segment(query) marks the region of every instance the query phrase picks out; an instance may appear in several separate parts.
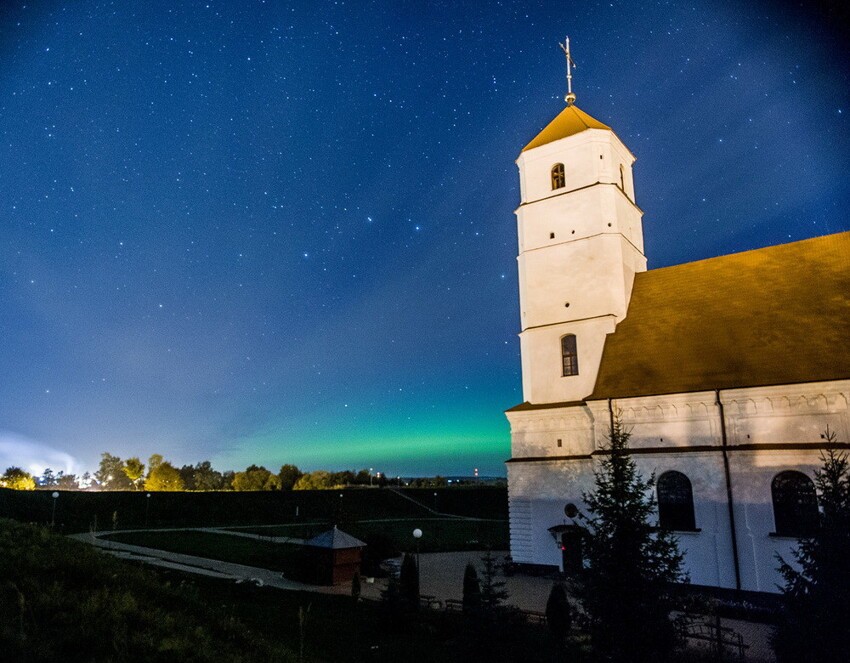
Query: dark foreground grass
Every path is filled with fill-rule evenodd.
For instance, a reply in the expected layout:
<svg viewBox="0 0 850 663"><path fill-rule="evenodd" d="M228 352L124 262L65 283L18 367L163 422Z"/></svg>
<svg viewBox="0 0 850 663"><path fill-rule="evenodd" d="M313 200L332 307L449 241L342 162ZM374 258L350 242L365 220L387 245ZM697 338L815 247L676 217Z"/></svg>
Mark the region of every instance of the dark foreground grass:
<svg viewBox="0 0 850 663"><path fill-rule="evenodd" d="M286 642L300 645L299 610L305 615L303 644L306 659L330 661L371 661L417 663L470 663L474 662L507 663L540 663L558 661L555 644L547 630L542 626L519 625L497 632L481 633L469 625L462 614L428 610L407 617L388 613L381 603L366 601L356 602L350 597L298 592L284 592L270 588L230 583L210 578L197 577L190 580L200 594L227 607L236 618L250 628L274 633Z"/></svg>
<svg viewBox="0 0 850 663"><path fill-rule="evenodd" d="M0 520L0 659L6 661L121 661L158 662L187 661L296 661L295 651L281 638L270 637L240 621L226 606L202 596L197 587L180 579L164 582L153 572L117 560L87 545L58 536L43 528Z"/></svg>

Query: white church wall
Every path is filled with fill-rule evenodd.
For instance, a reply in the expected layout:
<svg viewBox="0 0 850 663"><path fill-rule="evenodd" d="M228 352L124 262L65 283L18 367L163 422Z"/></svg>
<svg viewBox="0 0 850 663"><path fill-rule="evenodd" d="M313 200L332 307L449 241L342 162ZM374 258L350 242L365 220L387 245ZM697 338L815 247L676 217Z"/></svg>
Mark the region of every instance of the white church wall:
<svg viewBox="0 0 850 663"><path fill-rule="evenodd" d="M526 412L509 412L508 416L512 429L512 448L514 457L555 457L567 455L590 455L594 449L593 425L590 411L582 406L572 408L555 408Z"/></svg>
<svg viewBox="0 0 850 663"><path fill-rule="evenodd" d="M619 163L622 159L622 151L612 146L613 135L606 130L590 129L522 153L516 161L521 173L521 199L523 203L538 200L591 185L603 180L603 174L609 183L614 181L614 171L619 179ZM563 163L565 172L565 188L553 190L551 186L551 169L557 163ZM632 161L622 161L627 169L631 168ZM617 162L616 168L608 165L613 161Z"/></svg>
<svg viewBox="0 0 850 663"><path fill-rule="evenodd" d="M516 211L518 223L518 243L520 252L534 250L603 233L622 232L630 242L642 251L642 240L640 236L640 212L627 200L615 185L590 187L519 207Z"/></svg>
<svg viewBox="0 0 850 663"><path fill-rule="evenodd" d="M731 588L735 588L734 566L728 506L726 496L722 455L715 451L690 454L679 453L638 455L634 456L638 470L644 478L654 474L657 479L662 473L673 470L683 473L692 483L696 532L675 532L684 555L684 568L693 584Z"/></svg>
<svg viewBox="0 0 850 663"><path fill-rule="evenodd" d="M774 477L783 470L797 470L813 478L814 471L820 466L819 449L780 451L772 450L740 451L730 453L731 482L734 496L736 529L738 541L742 588L750 591L776 592L782 581L777 569L776 554L781 554L787 561L792 562L791 550L797 545L797 538L776 536L771 487Z"/></svg>
<svg viewBox="0 0 850 663"><path fill-rule="evenodd" d="M582 319L610 313L621 319L626 315L627 303L623 278L600 278L600 274L617 275L621 273L628 254L634 251L619 234L604 234L590 238L551 245L544 250L526 251L519 255L518 264L520 271L524 272L520 294L522 329L568 320Z"/></svg>
<svg viewBox="0 0 850 663"><path fill-rule="evenodd" d="M819 443L827 426L838 434L841 439L850 441L848 426L848 398L850 381L831 382L742 389L723 391L723 397L729 422L727 428L730 444L769 444L785 442L800 443Z"/></svg>
<svg viewBox="0 0 850 663"><path fill-rule="evenodd" d="M714 392L699 392L695 393L624 399L614 399L610 407L631 434L630 444L633 448L686 447L720 444L720 420ZM601 419L602 426L597 426L596 432L600 445L606 438L610 425L610 416ZM600 402L600 406L608 408L607 402Z"/></svg>
<svg viewBox="0 0 850 663"><path fill-rule="evenodd" d="M511 541L511 553L515 562L522 563L561 566L561 555L557 542L547 530L554 525L574 523L564 514L564 508L569 502L580 506L582 493L592 487L592 461L588 459L580 461L541 461L525 463L508 463L508 474Z"/></svg>
<svg viewBox="0 0 850 663"><path fill-rule="evenodd" d="M604 220L608 229L607 223L612 223L610 231L620 232L642 255L644 251L644 243L642 227L642 212L633 202L634 198L628 198L614 188L613 204L614 208L609 217ZM637 271L645 271L647 259L643 258L643 268Z"/></svg>
<svg viewBox="0 0 850 663"><path fill-rule="evenodd" d="M523 394L525 400L532 403L553 403L580 400L590 393L595 382L606 335L614 330L615 323L613 315L529 329L520 334L522 364ZM561 338L568 333L576 335L579 375L563 377L561 349Z"/></svg>
<svg viewBox="0 0 850 663"><path fill-rule="evenodd" d="M727 453L733 499L741 588L748 591L775 592L781 579L777 571L776 553L792 562L791 551L798 544L795 538L776 536L771 487L774 477L783 470L798 470L811 477L821 464L822 435L828 423L842 441L848 443L850 380L721 391L727 434ZM639 471L646 476L674 469L686 475L692 483L697 531L678 533L692 584L735 588L734 557L723 461L720 413L714 392L695 393L613 400L611 406L632 435L630 442ZM510 412L513 458L552 456L551 461L509 463L509 497L527 502L525 557L516 560L532 563L560 565L557 546L548 547L551 536L547 529L564 521L563 506L570 501L583 508L580 495L592 487L592 465L589 458L556 460L558 456L586 456L606 446L610 417L608 401L596 401L580 406ZM555 446L559 435L563 445Z"/></svg>

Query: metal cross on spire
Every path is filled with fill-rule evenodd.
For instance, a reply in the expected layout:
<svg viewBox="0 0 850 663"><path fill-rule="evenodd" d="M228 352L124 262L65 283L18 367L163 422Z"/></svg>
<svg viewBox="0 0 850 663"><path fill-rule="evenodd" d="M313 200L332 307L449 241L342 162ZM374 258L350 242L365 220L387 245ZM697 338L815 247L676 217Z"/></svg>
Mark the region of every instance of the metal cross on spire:
<svg viewBox="0 0 850 663"><path fill-rule="evenodd" d="M572 58L570 52L570 44L569 37L566 37L564 45L559 43L560 48L564 51L566 58L566 66L567 72L566 72L568 92L564 99L568 105L572 105L576 101L576 96L572 90L572 78L571 69L576 67L575 63Z"/></svg>

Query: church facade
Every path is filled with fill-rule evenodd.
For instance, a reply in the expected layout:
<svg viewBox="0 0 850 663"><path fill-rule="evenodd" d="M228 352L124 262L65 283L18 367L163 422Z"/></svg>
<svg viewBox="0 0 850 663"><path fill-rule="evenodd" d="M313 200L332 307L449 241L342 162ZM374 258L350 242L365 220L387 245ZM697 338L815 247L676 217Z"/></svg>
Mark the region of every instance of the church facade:
<svg viewBox="0 0 850 663"><path fill-rule="evenodd" d="M788 559L799 538L811 531L819 509L812 479L831 430L845 449L850 438L850 232L648 271L643 242L642 213L636 202L632 173L635 157L610 128L577 108L570 99L567 107L523 149L518 159L522 202L517 210L523 402L508 410L512 450L507 464L512 557L516 563L557 567L568 573L582 566L583 493L593 489L593 473L604 453L615 416L631 434L630 448L641 473L656 475L659 526L676 531L692 584L760 592L778 591L777 553Z"/></svg>

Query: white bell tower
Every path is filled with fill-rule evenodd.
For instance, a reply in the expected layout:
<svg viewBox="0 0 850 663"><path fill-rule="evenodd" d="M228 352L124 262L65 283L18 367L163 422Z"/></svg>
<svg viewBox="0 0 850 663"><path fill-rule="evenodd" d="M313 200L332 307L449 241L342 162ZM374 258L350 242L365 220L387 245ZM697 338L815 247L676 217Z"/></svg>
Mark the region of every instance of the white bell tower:
<svg viewBox="0 0 850 663"><path fill-rule="evenodd" d="M606 336L626 316L635 273L646 270L646 259L643 252L642 211L635 205L632 168L635 158L611 129L573 105L575 98L570 88L566 108L523 149L517 161L520 176L521 204L517 210L519 250L518 261L520 301L522 373L524 401L535 405L581 401L593 392ZM568 73L570 61L567 42Z"/></svg>

